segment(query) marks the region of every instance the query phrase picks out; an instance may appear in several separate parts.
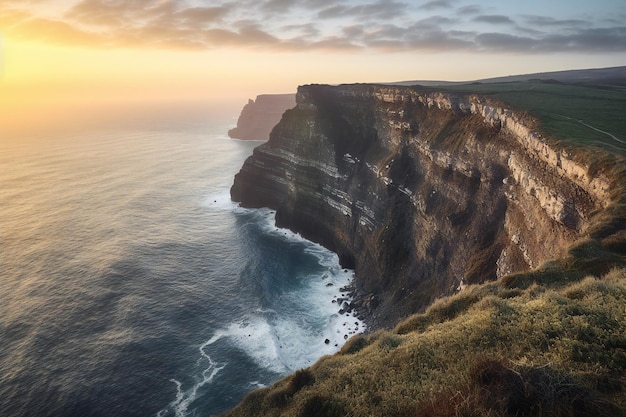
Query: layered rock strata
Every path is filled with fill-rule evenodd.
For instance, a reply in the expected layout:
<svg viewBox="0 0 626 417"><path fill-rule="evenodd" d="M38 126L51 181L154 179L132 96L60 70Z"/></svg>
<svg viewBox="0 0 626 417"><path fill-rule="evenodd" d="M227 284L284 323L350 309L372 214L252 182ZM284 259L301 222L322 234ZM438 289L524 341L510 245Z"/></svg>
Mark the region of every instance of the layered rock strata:
<svg viewBox="0 0 626 417"><path fill-rule="evenodd" d="M549 259L562 256L565 249L584 234L589 218L610 203L611 184L605 176L591 174L588 168L563 151L548 144L535 128L536 120L521 112L511 111L501 102L474 95L452 94L417 88L364 85L329 86L313 85L299 87L296 107L286 112L266 143L256 149L236 176L230 195L245 207L269 207L275 209L277 225L292 229L336 252L344 266L354 268L357 305L374 327L391 325L404 316L421 310L438 297L456 292L466 285L495 279L513 272L532 269Z"/></svg>
<svg viewBox="0 0 626 417"><path fill-rule="evenodd" d="M247 140L268 140L271 130L279 121L284 111L295 105L295 94L266 94L257 96L256 100L249 99L248 103L244 106L238 119L237 126L229 131L228 135L232 138Z"/></svg>

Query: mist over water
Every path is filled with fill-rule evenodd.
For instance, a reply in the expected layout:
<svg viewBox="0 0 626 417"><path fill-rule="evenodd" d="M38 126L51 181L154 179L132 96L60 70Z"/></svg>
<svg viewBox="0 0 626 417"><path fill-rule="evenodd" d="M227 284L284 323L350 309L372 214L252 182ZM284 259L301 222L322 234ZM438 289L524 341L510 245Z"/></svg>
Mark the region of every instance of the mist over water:
<svg viewBox="0 0 626 417"><path fill-rule="evenodd" d="M249 390L267 385L286 374L311 364L322 355L336 351L350 335L364 328L355 317L339 314L341 291L352 279L352 271L340 269L335 255L287 231L274 228L272 211L243 209L230 202L228 190L240 165L258 143L229 140L224 133L234 125L236 114L227 117L200 111L179 116L147 118L71 133L0 142L0 386L0 409L9 416L211 416L235 406Z"/></svg>

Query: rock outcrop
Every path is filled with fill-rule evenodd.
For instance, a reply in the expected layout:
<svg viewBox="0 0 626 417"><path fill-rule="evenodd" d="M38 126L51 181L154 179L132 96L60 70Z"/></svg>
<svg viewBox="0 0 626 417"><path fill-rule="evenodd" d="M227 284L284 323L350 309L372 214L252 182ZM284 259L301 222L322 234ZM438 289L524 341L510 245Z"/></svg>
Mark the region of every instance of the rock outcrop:
<svg viewBox="0 0 626 417"><path fill-rule="evenodd" d="M364 85L327 86L313 85L299 87L296 107L286 111L267 143L258 147L236 176L231 192L232 199L247 207L269 207L275 209L277 225L292 229L336 252L344 266L355 268L355 303L373 327L389 327L402 317L422 310L437 297L457 292L466 285L495 279L516 272L532 269L553 258L561 257L573 242L585 236L589 220L611 203L612 182L601 171L593 172L570 153L551 144L537 131L537 122L525 113L510 110L501 102L476 95L443 93L423 88Z"/></svg>
<svg viewBox="0 0 626 417"><path fill-rule="evenodd" d="M267 94L257 96L256 100L249 99L248 103L244 106L237 122L237 127L229 130L228 135L232 138L248 140L267 140L272 129L279 121L284 112L295 105L295 94Z"/></svg>

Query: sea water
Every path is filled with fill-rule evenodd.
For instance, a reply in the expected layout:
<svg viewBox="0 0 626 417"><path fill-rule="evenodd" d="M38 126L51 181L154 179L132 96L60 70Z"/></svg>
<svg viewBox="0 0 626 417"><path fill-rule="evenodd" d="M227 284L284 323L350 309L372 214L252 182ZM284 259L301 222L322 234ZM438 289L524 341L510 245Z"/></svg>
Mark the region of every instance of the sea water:
<svg viewBox="0 0 626 417"><path fill-rule="evenodd" d="M235 173L259 142L229 140L224 133L234 124L236 113L225 117L200 111L195 118L156 117L75 131L0 141L0 409L5 416L211 416L232 408L252 389L263 387L338 350L349 336L364 329L357 317L339 311L354 272L340 268L336 255L290 232L274 228L274 213L267 209L249 210L230 202L229 191Z"/></svg>

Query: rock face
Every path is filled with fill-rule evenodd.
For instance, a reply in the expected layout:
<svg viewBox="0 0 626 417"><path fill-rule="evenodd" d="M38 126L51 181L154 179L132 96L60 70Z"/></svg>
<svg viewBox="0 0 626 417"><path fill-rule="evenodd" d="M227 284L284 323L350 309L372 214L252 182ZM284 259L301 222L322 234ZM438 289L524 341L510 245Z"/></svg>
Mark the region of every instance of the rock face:
<svg viewBox="0 0 626 417"><path fill-rule="evenodd" d="M275 209L277 225L294 230L338 253L343 265L355 268L356 303L373 327L391 326L400 318L425 308L437 297L454 293L469 284L496 279L506 274L531 269L552 258L559 257L571 243L583 236L588 219L610 203L611 184L605 176L592 174L566 152L549 145L535 129L536 121L527 115L509 110L503 103L474 95L451 94L416 88L366 85L327 86L312 85L299 87L296 107L286 112L267 143L257 148L236 176L231 192L232 199L247 207L269 207Z"/></svg>
<svg viewBox="0 0 626 417"><path fill-rule="evenodd" d="M248 140L267 140L272 129L279 121L284 112L295 105L295 94L268 94L257 96L256 101L250 100L243 108L238 120L236 128L229 130L228 135L232 138Z"/></svg>

